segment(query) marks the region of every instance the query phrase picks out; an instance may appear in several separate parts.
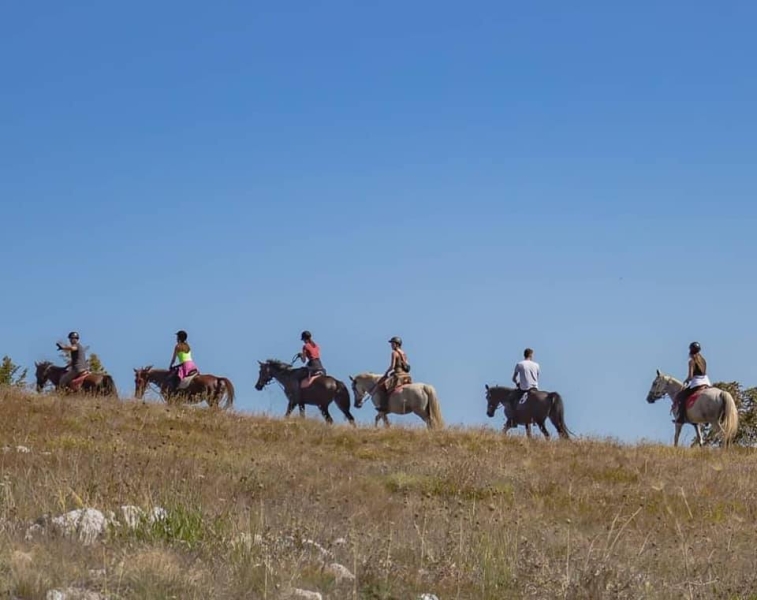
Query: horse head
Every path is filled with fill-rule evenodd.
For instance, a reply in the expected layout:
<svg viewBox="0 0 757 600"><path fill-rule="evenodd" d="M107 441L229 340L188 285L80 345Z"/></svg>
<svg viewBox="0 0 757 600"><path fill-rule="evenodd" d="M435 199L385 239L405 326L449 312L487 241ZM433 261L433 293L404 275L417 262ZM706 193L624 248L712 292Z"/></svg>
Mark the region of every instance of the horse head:
<svg viewBox="0 0 757 600"><path fill-rule="evenodd" d="M367 396L371 394L380 376L376 376L367 373L363 373L355 376L350 376L351 385L354 397L354 404L355 408L361 408L364 403Z"/></svg>
<svg viewBox="0 0 757 600"><path fill-rule="evenodd" d="M493 417L499 403L499 400L495 399L492 390L488 384L485 384L487 405L487 409L486 413L489 418Z"/></svg>
<svg viewBox="0 0 757 600"><path fill-rule="evenodd" d="M135 398L142 399L149 383L149 374L153 366L151 365L138 369L134 368L135 376Z"/></svg>
<svg viewBox="0 0 757 600"><path fill-rule="evenodd" d="M260 391L274 380L273 379L282 374L287 370L291 370L291 366L284 362L273 359L269 359L264 362L258 361L260 366L258 379L255 385L256 390Z"/></svg>
<svg viewBox="0 0 757 600"><path fill-rule="evenodd" d="M35 362L35 368L36 388L37 392L41 392L47 382L49 375L50 367L52 367L52 363L49 361L44 361L40 362Z"/></svg>
<svg viewBox="0 0 757 600"><path fill-rule="evenodd" d="M651 404L668 394L667 388L670 382L668 377L662 373L657 369L655 378L651 386L647 396L646 401Z"/></svg>

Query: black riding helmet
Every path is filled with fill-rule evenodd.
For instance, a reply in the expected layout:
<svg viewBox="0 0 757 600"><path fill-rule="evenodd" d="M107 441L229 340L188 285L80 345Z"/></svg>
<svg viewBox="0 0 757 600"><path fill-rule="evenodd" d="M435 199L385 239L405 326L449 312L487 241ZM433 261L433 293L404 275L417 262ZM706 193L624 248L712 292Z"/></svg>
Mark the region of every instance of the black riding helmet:
<svg viewBox="0 0 757 600"><path fill-rule="evenodd" d="M310 340L312 337L312 335L310 331L309 331L306 330L301 333L301 340L304 341Z"/></svg>
<svg viewBox="0 0 757 600"><path fill-rule="evenodd" d="M701 345L697 342L692 342L689 346L690 353L695 354L700 352L701 350Z"/></svg>
<svg viewBox="0 0 757 600"><path fill-rule="evenodd" d="M186 331L182 330L180 330L175 333L177 337L180 342L184 342L188 339L188 335Z"/></svg>
<svg viewBox="0 0 757 600"><path fill-rule="evenodd" d="M395 343L399 346L402 346L402 339L396 335L389 340L389 343Z"/></svg>
<svg viewBox="0 0 757 600"><path fill-rule="evenodd" d="M68 334L68 339L70 340L74 339L78 340L79 339L79 335L78 332L74 331L73 331Z"/></svg>

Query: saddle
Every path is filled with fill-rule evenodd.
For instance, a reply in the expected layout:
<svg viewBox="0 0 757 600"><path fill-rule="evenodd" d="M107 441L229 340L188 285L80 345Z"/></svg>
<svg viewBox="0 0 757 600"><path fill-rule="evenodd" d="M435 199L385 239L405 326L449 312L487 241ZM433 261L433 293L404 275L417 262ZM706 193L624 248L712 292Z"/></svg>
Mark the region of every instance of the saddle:
<svg viewBox="0 0 757 600"><path fill-rule="evenodd" d="M312 375L306 377L300 381L300 389L305 389L311 386L315 381L323 376L323 372L317 372Z"/></svg>
<svg viewBox="0 0 757 600"><path fill-rule="evenodd" d="M388 394L390 397L395 394L400 392L406 387L411 384L406 383L402 383L393 388L389 394Z"/></svg>
<svg viewBox="0 0 757 600"><path fill-rule="evenodd" d="M713 386L707 385L702 385L696 387L692 389L691 395L687 398L686 403L686 408L690 410L694 404L703 391L712 387Z"/></svg>
<svg viewBox="0 0 757 600"><path fill-rule="evenodd" d="M78 391L81 387L86 379L90 374L90 370L85 370L76 377L69 382L67 387L72 391Z"/></svg>
<svg viewBox="0 0 757 600"><path fill-rule="evenodd" d="M186 389L199 374L199 370L193 370L184 378L180 381L177 387L177 391Z"/></svg>

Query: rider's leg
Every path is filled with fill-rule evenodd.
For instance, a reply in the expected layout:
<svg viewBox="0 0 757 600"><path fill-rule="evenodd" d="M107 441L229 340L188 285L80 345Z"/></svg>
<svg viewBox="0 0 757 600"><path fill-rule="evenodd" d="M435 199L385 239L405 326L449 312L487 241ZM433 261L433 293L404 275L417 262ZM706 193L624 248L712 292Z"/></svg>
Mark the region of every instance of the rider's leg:
<svg viewBox="0 0 757 600"><path fill-rule="evenodd" d="M75 378L78 373L72 366L62 376L59 381L59 388L63 389L67 388L71 381Z"/></svg>
<svg viewBox="0 0 757 600"><path fill-rule="evenodd" d="M686 423L686 404L688 399L691 395L693 391L691 388L684 388L676 397L677 409L675 422L681 424Z"/></svg>

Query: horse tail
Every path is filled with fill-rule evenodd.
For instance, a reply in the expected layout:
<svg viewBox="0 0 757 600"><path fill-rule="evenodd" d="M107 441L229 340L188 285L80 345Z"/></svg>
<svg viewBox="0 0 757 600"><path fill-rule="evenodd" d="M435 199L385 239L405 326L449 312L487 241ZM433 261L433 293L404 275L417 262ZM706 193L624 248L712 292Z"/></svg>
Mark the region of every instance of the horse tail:
<svg viewBox="0 0 757 600"><path fill-rule="evenodd" d="M231 380L225 377L217 377L217 390L219 401L222 394L226 391L225 398L224 408L228 409L233 405L235 398L235 390Z"/></svg>
<svg viewBox="0 0 757 600"><path fill-rule="evenodd" d="M429 418L430 428L435 429L440 429L444 427L444 423L438 398L434 387L428 384L424 384L424 390L428 396L427 411Z"/></svg>
<svg viewBox="0 0 757 600"><path fill-rule="evenodd" d="M336 385L336 391L334 397L334 402L347 418L350 423L354 425L354 418L351 413L350 409L351 401L349 390L343 382L334 378Z"/></svg>
<svg viewBox="0 0 757 600"><path fill-rule="evenodd" d="M723 413L719 424L722 432L723 445L728 446L737 433L738 425L738 412L732 395L726 391L722 391L721 396L723 403Z"/></svg>
<svg viewBox="0 0 757 600"><path fill-rule="evenodd" d="M101 388L105 396L112 396L118 399L118 395L116 387L113 378L108 374L104 374L102 378Z"/></svg>
<svg viewBox="0 0 757 600"><path fill-rule="evenodd" d="M564 415L564 404L562 398L558 392L551 392L548 397L552 403L549 414L550 419L557 430L559 435L565 439L569 439L571 435L576 435L571 431L569 430L565 422Z"/></svg>

